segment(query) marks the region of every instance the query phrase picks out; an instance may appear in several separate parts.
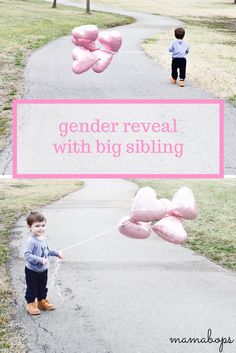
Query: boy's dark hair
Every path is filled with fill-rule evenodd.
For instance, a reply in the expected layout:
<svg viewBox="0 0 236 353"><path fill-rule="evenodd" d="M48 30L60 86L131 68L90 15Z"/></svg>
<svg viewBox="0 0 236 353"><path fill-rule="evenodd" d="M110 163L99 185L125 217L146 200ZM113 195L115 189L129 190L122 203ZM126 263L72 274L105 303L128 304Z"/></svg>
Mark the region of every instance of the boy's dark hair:
<svg viewBox="0 0 236 353"><path fill-rule="evenodd" d="M44 215L37 211L31 211L28 215L26 219L27 223L27 225L31 227L33 223L37 222L41 222L46 221L46 217L45 219Z"/></svg>
<svg viewBox="0 0 236 353"><path fill-rule="evenodd" d="M175 37L178 39L183 39L185 35L185 30L182 28L176 28L175 31Z"/></svg>

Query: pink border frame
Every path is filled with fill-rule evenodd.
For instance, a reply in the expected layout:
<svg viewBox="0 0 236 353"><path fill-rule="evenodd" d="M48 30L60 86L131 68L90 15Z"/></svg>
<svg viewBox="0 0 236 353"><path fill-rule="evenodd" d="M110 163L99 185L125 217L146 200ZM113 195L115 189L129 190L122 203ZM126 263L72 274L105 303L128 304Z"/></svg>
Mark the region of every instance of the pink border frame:
<svg viewBox="0 0 236 353"><path fill-rule="evenodd" d="M12 145L13 163L13 178L80 178L143 178L147 179L154 178L189 178L193 179L198 178L224 178L224 100L211 100L193 99L189 100L181 99L136 99L129 99L125 100L115 99L82 100L52 99L18 99L13 101L13 114L12 135L13 141ZM219 135L219 174L19 174L17 171L17 104L215 104L219 105L220 110L219 119L220 124Z"/></svg>

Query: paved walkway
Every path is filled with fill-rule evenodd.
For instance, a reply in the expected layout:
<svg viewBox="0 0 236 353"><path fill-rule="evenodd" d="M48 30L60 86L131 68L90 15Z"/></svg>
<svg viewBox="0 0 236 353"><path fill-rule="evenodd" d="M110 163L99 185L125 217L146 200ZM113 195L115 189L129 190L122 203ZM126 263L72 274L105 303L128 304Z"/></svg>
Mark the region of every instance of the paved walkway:
<svg viewBox="0 0 236 353"><path fill-rule="evenodd" d="M24 217L20 219L13 231L11 271L17 299L17 320L27 339L29 353L177 353L219 353L219 344L170 344L169 337L206 337L208 329L212 329L212 338L230 336L235 339L236 313L236 274L223 269L191 251L182 247L165 242L154 234L146 240L134 240L122 236L115 227L119 219L129 213L131 201L137 187L127 180L107 180L87 180L84 188L42 209L47 219L47 231L51 247L60 249L85 240L107 230L111 231L91 241L65 251L65 262L60 265L53 260L50 267L49 290L49 298L57 305L57 311L42 313L40 317L31 317L24 310L24 263L22 258L23 248L27 234ZM224 345L223 353L236 353L236 342Z"/></svg>
<svg viewBox="0 0 236 353"><path fill-rule="evenodd" d="M96 9L117 12L135 17L137 20L134 24L118 28L124 39L121 50L115 57L109 68L101 74L96 74L90 71L81 75L75 75L71 70L71 53L73 46L69 37L63 37L34 52L28 60L24 76L25 84L24 98L43 99L53 98L58 99L84 99L115 98L136 99L141 98L152 99L214 99L215 97L187 83L184 89L172 85L168 82L169 72L151 59L141 50L140 45L143 40L156 34L176 27L181 23L172 18L108 8L92 6ZM235 127L236 109L226 103L225 112L225 174L231 175L236 174L236 131ZM0 155L0 174L11 174L10 143L7 151ZM84 2L80 4L71 3L65 0L61 0L57 3L71 4L84 7Z"/></svg>

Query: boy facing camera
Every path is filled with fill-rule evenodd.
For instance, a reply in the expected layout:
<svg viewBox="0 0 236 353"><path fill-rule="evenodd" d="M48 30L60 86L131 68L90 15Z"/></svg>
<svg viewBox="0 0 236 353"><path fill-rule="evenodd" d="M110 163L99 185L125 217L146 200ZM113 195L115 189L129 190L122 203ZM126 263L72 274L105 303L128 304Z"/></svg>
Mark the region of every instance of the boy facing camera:
<svg viewBox="0 0 236 353"><path fill-rule="evenodd" d="M47 291L48 293L47 285L49 261L49 256L55 256L63 260L63 256L61 252L56 250L49 250L48 243L45 235L46 219L42 214L36 211L33 211L28 214L26 221L31 234L28 237L24 254L25 262L26 260L25 271L26 283L27 287L25 297L27 302L26 309L31 315L38 315L42 312L39 310L54 310L55 306L47 301Z"/></svg>

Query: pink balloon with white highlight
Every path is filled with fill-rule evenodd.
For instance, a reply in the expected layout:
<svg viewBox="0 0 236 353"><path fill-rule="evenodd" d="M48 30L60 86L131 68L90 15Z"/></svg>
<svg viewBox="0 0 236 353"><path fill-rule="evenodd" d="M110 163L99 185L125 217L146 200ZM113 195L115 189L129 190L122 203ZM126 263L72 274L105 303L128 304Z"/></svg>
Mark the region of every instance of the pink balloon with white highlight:
<svg viewBox="0 0 236 353"><path fill-rule="evenodd" d="M148 224L141 222L136 222L131 220L129 216L125 216L127 217L122 218L118 224L118 229L120 233L130 238L139 239L145 239L149 237L151 233L151 229Z"/></svg>
<svg viewBox="0 0 236 353"><path fill-rule="evenodd" d="M94 64L98 61L98 58L95 56L88 50L84 48L80 47L77 47L73 50L72 55L73 60L72 67L72 71L77 74L81 74L87 71L91 68L92 68Z"/></svg>
<svg viewBox="0 0 236 353"><path fill-rule="evenodd" d="M172 216L170 216L164 218L157 222L152 226L153 231L162 238L167 241L173 243L178 244L182 244L186 242L187 238L188 237L186 232L180 219L176 217Z"/></svg>
<svg viewBox="0 0 236 353"><path fill-rule="evenodd" d="M135 221L149 222L158 220L162 218L166 213L166 205L161 200L157 200L155 191L152 188L148 187L144 187L140 189L139 189L136 195L133 200L133 202L131 208L131 219Z"/></svg>
<svg viewBox="0 0 236 353"><path fill-rule="evenodd" d="M169 214L172 215L186 219L192 220L196 218L198 214L198 211L195 199L192 190L188 187L181 187L174 195L172 201L174 208Z"/></svg>
<svg viewBox="0 0 236 353"><path fill-rule="evenodd" d="M72 53L72 57L74 61L72 65L72 71L77 74L80 74L87 71L91 68L96 73L102 73L110 64L112 60L114 54L118 52L122 44L122 39L121 34L117 31L101 31L100 33L98 27L94 25L85 25L83 26L75 27L72 31L71 39L74 45L81 49L88 50L90 54L94 54L94 57L86 52L82 51L77 51ZM96 45L97 38L104 48L98 48Z"/></svg>
<svg viewBox="0 0 236 353"><path fill-rule="evenodd" d="M100 31L98 35L98 40L106 50L110 51L115 53L118 52L122 44L122 39L121 34L117 31Z"/></svg>
<svg viewBox="0 0 236 353"><path fill-rule="evenodd" d="M92 70L97 73L101 73L102 72L109 66L111 62L113 57L113 53L103 50L98 49L93 52L93 55L98 59L97 62L93 65Z"/></svg>
<svg viewBox="0 0 236 353"><path fill-rule="evenodd" d="M85 48L86 49L91 50L95 50L96 49L96 45L95 41L97 40L99 31L96 25L85 25L83 26L75 27L72 31L72 41L76 46L80 46Z"/></svg>

